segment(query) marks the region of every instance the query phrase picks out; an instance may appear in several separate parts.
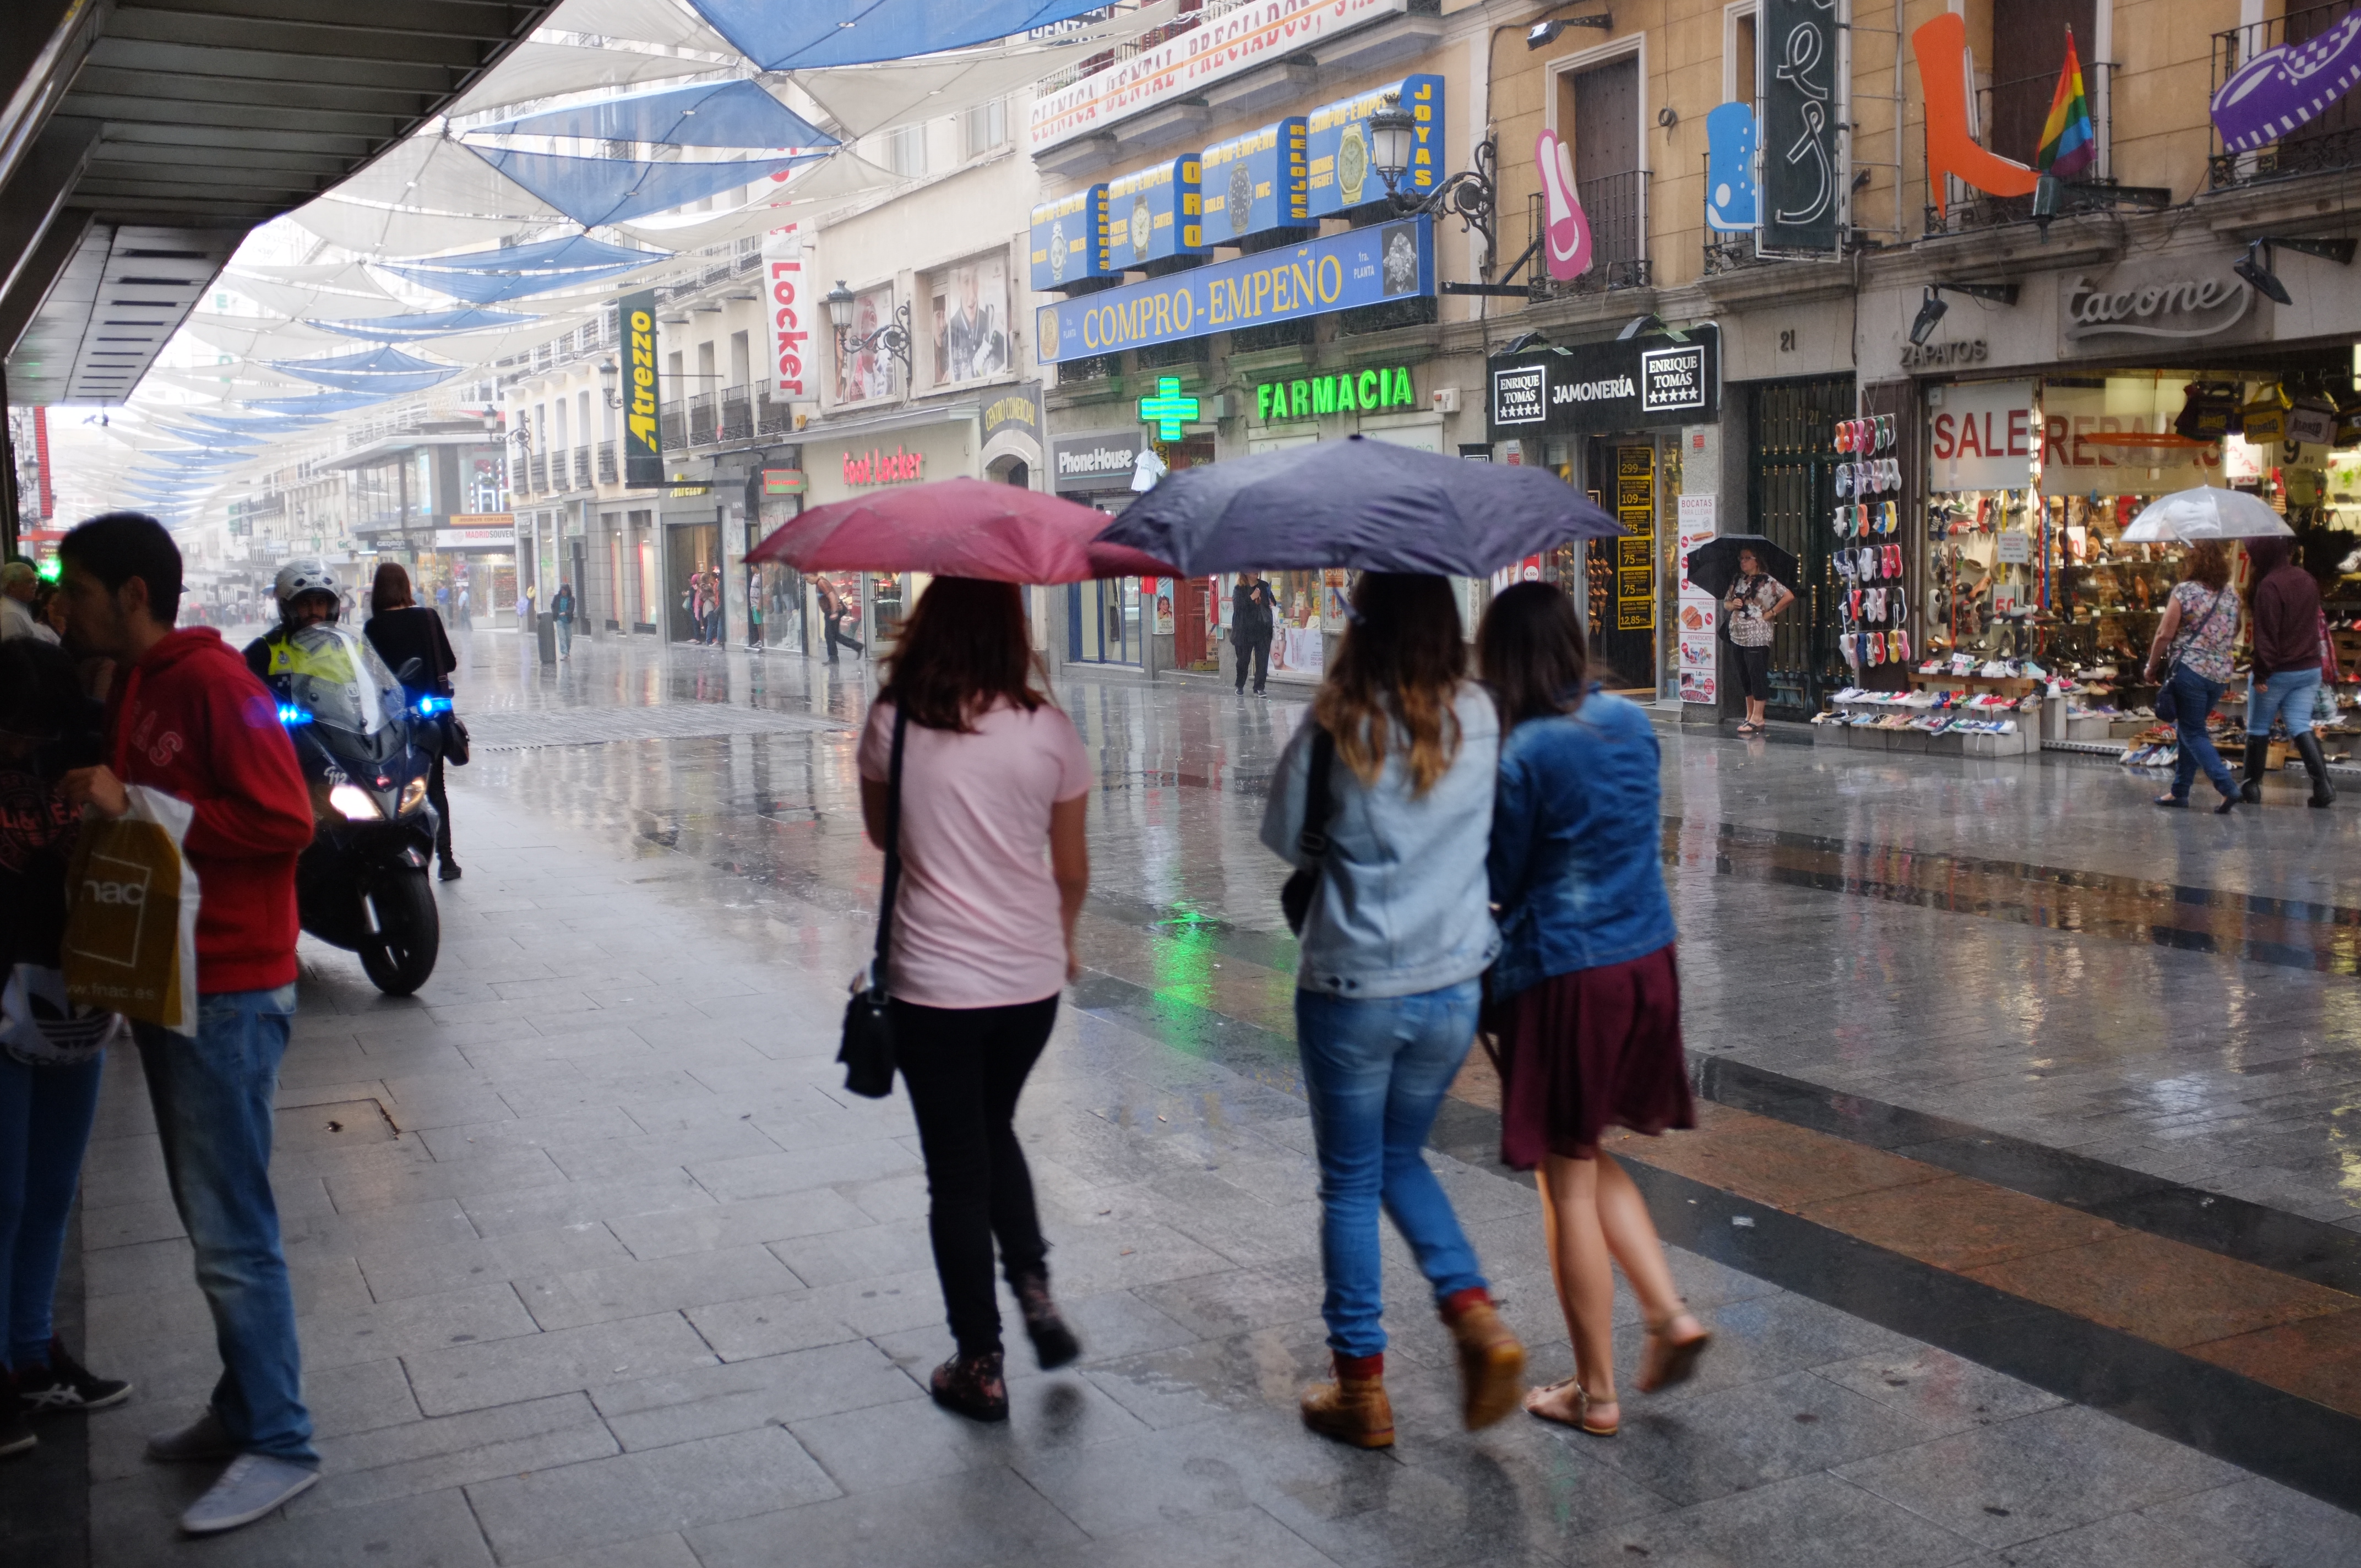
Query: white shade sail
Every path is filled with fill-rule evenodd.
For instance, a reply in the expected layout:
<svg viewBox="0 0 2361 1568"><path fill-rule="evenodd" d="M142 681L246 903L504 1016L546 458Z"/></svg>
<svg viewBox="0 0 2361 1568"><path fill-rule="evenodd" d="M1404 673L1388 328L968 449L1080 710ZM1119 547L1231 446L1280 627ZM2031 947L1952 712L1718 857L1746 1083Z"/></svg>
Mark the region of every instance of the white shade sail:
<svg viewBox="0 0 2361 1568"><path fill-rule="evenodd" d="M715 77L736 74L737 57L709 60L612 48L601 48L532 39L519 46L450 110L453 120L571 93L675 78Z"/></svg>
<svg viewBox="0 0 2361 1568"><path fill-rule="evenodd" d="M518 235L535 233L541 225L513 219L477 217L453 214L425 213L351 202L332 196L320 198L289 214L291 220L319 237L357 255L401 258L498 244Z"/></svg>
<svg viewBox="0 0 2361 1568"><path fill-rule="evenodd" d="M336 188L336 195L352 201L482 218L510 218L551 225L564 224L566 218L459 144L436 136L421 136L393 149Z"/></svg>
<svg viewBox="0 0 2361 1568"><path fill-rule="evenodd" d="M542 31L597 36L613 39L636 40L735 60L737 52L698 16L671 0L566 0L544 22Z"/></svg>

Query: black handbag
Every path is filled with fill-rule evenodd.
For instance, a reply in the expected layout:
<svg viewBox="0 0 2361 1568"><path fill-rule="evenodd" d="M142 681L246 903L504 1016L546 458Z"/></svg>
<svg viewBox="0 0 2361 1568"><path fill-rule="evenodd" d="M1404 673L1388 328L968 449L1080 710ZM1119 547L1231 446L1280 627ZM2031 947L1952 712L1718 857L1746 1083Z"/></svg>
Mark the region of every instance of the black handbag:
<svg viewBox="0 0 2361 1568"><path fill-rule="evenodd" d="M1303 824L1298 839L1298 850L1318 862L1323 860L1330 845L1324 830L1331 808L1331 776L1334 748L1332 736L1323 729L1315 729L1309 764ZM1280 895L1283 912L1290 930L1300 936L1320 882L1321 869L1316 862L1312 868L1296 870L1283 885Z"/></svg>
<svg viewBox="0 0 2361 1568"><path fill-rule="evenodd" d="M897 704L890 758L884 841L885 860L874 954L863 986L858 975L844 1014L838 1062L846 1068L845 1090L868 1098L882 1099L891 1093L897 1062L885 981L890 949L893 914L901 865L898 843L900 788L906 717Z"/></svg>
<svg viewBox="0 0 2361 1568"><path fill-rule="evenodd" d="M470 762L471 743L469 733L464 722L456 713L447 712L441 717L441 756L449 765L465 767Z"/></svg>

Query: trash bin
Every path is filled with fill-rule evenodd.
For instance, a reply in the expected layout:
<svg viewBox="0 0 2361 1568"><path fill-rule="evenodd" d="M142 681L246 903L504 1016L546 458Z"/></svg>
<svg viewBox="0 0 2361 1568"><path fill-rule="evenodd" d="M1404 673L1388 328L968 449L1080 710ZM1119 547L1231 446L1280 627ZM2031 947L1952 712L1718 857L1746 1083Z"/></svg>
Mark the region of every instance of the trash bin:
<svg viewBox="0 0 2361 1568"><path fill-rule="evenodd" d="M556 620L554 615L536 613L533 619L533 632L537 646L539 662L546 666L558 662L555 637Z"/></svg>

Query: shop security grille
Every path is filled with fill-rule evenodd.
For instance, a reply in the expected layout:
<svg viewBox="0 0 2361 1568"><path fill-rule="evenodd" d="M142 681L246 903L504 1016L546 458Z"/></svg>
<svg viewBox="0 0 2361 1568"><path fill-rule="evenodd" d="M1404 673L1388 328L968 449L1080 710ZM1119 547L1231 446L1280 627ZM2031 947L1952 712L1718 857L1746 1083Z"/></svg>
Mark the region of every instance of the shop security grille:
<svg viewBox="0 0 2361 1568"><path fill-rule="evenodd" d="M1752 447L1747 507L1754 531L1793 554L1798 562L1797 605L1773 622L1770 712L1774 718L1806 719L1819 709L1825 697L1849 683L1837 644L1837 583L1831 554L1835 543L1829 523L1836 505L1834 476L1839 459L1833 446L1833 424L1854 414L1855 396L1852 378L1839 377L1760 384L1750 389L1749 408Z"/></svg>

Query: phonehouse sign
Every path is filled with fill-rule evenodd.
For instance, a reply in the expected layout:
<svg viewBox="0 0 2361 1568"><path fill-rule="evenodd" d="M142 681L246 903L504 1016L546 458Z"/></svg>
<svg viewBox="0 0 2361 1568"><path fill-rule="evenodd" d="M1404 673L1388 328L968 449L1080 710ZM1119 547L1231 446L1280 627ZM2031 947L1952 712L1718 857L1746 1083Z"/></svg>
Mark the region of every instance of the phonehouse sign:
<svg viewBox="0 0 2361 1568"><path fill-rule="evenodd" d="M1031 286L1036 292L1060 291L1076 284L1104 280L1109 276L1109 186L1099 183L1031 208L1028 252Z"/></svg>
<svg viewBox="0 0 2361 1568"><path fill-rule="evenodd" d="M772 391L785 399L799 400L805 397L803 348L810 334L801 324L801 291L806 285L801 236L791 227L764 236L762 260L771 317Z"/></svg>
<svg viewBox="0 0 2361 1568"><path fill-rule="evenodd" d="M1310 217L1334 217L1386 197L1385 185L1377 170L1367 122L1394 97L1415 122L1410 166L1400 180L1400 192L1411 197L1432 192L1443 167L1444 80L1437 75L1417 75L1317 108L1307 116L1307 179Z"/></svg>
<svg viewBox="0 0 2361 1568"><path fill-rule="evenodd" d="M1416 405L1408 367L1375 367L1330 375L1257 384L1256 390L1255 413L1257 421L1268 422L1305 419L1327 414L1409 409Z"/></svg>
<svg viewBox="0 0 2361 1568"><path fill-rule="evenodd" d="M665 481L661 449L658 413L656 293L652 288L628 295L618 301L618 336L624 345L624 485L634 488L662 486Z"/></svg>
<svg viewBox="0 0 2361 1568"><path fill-rule="evenodd" d="M1176 257L1200 260L1203 253L1200 158L1186 154L1115 179L1107 185L1108 249L1111 270L1122 270Z"/></svg>

